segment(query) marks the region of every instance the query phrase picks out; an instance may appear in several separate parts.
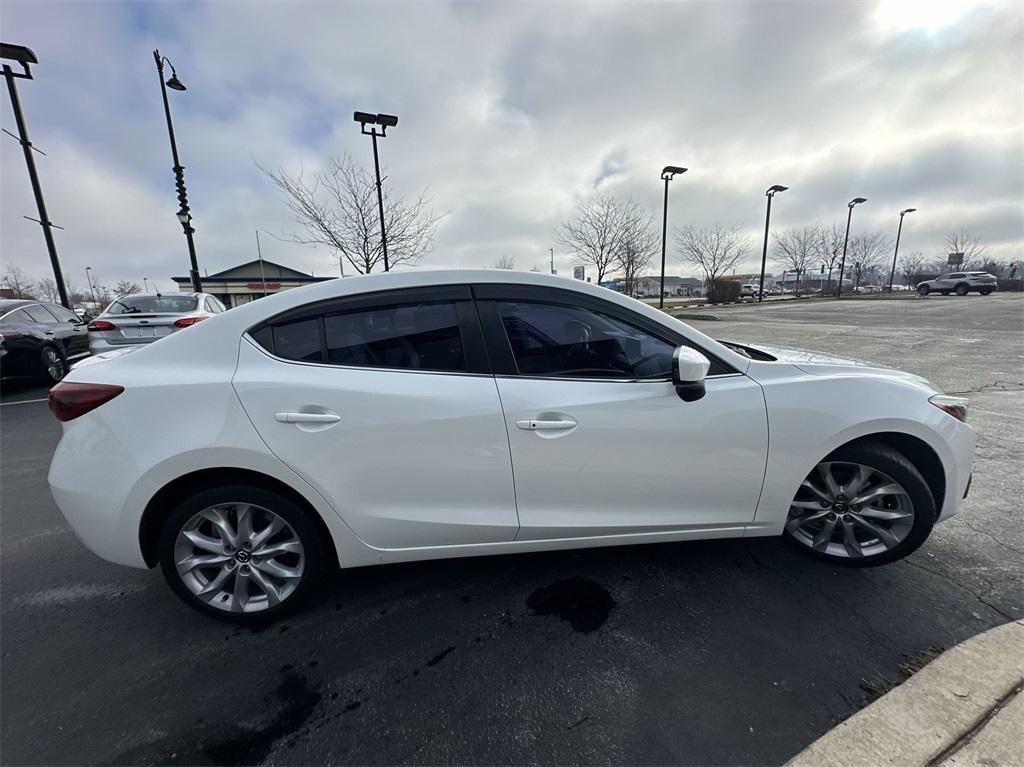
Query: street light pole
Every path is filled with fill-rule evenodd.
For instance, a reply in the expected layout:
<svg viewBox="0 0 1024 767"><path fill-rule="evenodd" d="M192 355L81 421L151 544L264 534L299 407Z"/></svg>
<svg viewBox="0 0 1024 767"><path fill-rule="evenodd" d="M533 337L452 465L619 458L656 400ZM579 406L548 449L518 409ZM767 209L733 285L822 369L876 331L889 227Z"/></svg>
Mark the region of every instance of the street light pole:
<svg viewBox="0 0 1024 767"><path fill-rule="evenodd" d="M36 56L29 48L22 46L0 43L0 58L17 61L23 69L23 73L15 73L9 64L3 63L3 72L7 85L18 132L17 138L22 147L39 217L37 221L42 227L56 286L61 304L70 309L71 305L67 292L52 231L54 225L49 219L33 155L34 148L29 138L15 82L16 79L33 79L29 65L38 63Z"/></svg>
<svg viewBox="0 0 1024 767"><path fill-rule="evenodd" d="M769 228L772 200L775 193L785 191L789 188L787 187L778 185L774 185L766 191L767 203L767 207L763 249L758 297L759 304L763 300L764 284L766 264L766 260L769 232Z"/></svg>
<svg viewBox="0 0 1024 767"><path fill-rule="evenodd" d="M98 304L95 292L91 278L91 266L86 266L85 270L94 307L94 308L98 308Z"/></svg>
<svg viewBox="0 0 1024 767"><path fill-rule="evenodd" d="M866 202L868 199L859 197L852 200L848 203L848 218L844 240L839 279L836 291L836 299L840 297L845 266L845 260L847 251L847 247L853 208L857 205Z"/></svg>
<svg viewBox="0 0 1024 767"><path fill-rule="evenodd" d="M664 190L663 219L663 227L661 249L661 264L659 298L659 308L664 308L665 278L666 250L667 224L667 211L668 205L669 183L675 175L685 173L687 168L676 166L666 166L661 173L661 179L665 181Z"/></svg>
<svg viewBox="0 0 1024 767"><path fill-rule="evenodd" d="M913 208L909 208L900 212L900 218L897 237L889 283L888 291L891 295L893 288L894 277L902 227L903 219L906 214L917 210Z"/></svg>
<svg viewBox="0 0 1024 767"><path fill-rule="evenodd" d="M555 271L553 257L553 248L549 248L550 258L550 269L552 276L556 273Z"/></svg>
<svg viewBox="0 0 1024 767"><path fill-rule="evenodd" d="M396 115L374 114L356 111L354 115L354 121L359 122L361 126L361 134L370 135L372 139L379 213L381 234L381 241L385 272L389 271L390 267L388 257L382 189L377 141L377 137L386 137L386 127L395 127L399 121ZM379 133L374 127L367 131L366 124L382 126Z"/></svg>
<svg viewBox="0 0 1024 767"><path fill-rule="evenodd" d="M165 57L161 56L158 50L153 51L160 82L163 103L174 165L175 186L180 205L177 217L183 228L187 241L190 259L190 275L193 291L197 293L202 291L201 282L193 236L195 230L190 223L192 219L187 199L187 193L184 178L184 168L180 163L177 149L167 93L167 87L180 91L187 90L178 78L173 64ZM164 76L164 61L171 66L172 76L165 83Z"/></svg>

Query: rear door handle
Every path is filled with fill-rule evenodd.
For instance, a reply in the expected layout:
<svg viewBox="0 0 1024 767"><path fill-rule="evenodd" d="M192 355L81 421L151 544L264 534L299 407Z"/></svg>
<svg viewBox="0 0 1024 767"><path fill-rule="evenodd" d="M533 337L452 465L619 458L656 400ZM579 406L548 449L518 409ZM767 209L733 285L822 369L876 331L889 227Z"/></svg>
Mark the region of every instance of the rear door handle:
<svg viewBox="0 0 1024 767"><path fill-rule="evenodd" d="M279 412L274 415L275 420L282 423L335 423L341 420L339 415L328 413L281 412Z"/></svg>
<svg viewBox="0 0 1024 767"><path fill-rule="evenodd" d="M546 431L565 430L573 428L578 424L573 420L541 420L530 419L516 421L516 427L521 430L534 431Z"/></svg>

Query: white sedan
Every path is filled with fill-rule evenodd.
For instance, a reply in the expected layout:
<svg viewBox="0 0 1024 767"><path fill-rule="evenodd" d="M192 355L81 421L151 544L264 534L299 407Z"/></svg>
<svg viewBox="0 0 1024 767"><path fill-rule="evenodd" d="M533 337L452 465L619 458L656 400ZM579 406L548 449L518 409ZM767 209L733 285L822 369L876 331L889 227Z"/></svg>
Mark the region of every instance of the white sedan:
<svg viewBox="0 0 1024 767"><path fill-rule="evenodd" d="M956 514L970 484L976 433L965 423L967 400L943 395L921 377L819 354L720 343L643 303L584 282L529 273L492 270L389 273L290 290L226 312L153 345L101 354L77 366L49 395L64 432L48 474L53 497L84 544L105 560L141 568L160 566L171 587L185 602L211 616L266 621L294 607L330 569L436 558L712 538L781 535L799 550L830 563L862 566L892 562L921 546L935 523Z"/></svg>

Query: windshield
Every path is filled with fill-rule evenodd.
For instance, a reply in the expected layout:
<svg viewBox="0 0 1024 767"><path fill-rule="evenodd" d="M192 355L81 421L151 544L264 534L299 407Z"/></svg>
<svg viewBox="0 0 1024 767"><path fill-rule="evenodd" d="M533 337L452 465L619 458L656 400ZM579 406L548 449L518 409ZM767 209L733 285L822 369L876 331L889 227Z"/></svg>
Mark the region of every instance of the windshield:
<svg viewBox="0 0 1024 767"><path fill-rule="evenodd" d="M185 313L197 310L198 300L195 296L177 296L139 295L137 296L127 296L114 301L107 309L105 313L114 315L144 313Z"/></svg>

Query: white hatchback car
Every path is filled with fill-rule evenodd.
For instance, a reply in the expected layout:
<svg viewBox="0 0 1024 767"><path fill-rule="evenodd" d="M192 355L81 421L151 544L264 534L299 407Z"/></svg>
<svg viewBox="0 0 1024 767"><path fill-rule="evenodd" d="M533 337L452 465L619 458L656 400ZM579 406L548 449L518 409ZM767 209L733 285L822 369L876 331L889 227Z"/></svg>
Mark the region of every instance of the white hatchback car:
<svg viewBox="0 0 1024 767"><path fill-rule="evenodd" d="M108 561L141 568L159 565L176 594L209 615L245 620L269 620L296 605L327 569L436 558L707 538L782 535L800 550L834 564L871 565L893 561L920 546L936 522L956 513L969 486L975 442L963 399L945 396L918 376L813 353L722 344L643 303L574 279L492 270L389 273L293 289L219 315L155 345L101 354L76 367L49 395L64 432L48 476L56 502L85 545Z"/></svg>

